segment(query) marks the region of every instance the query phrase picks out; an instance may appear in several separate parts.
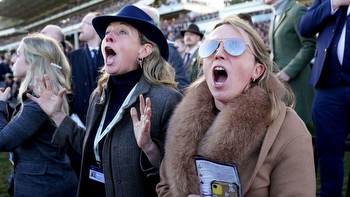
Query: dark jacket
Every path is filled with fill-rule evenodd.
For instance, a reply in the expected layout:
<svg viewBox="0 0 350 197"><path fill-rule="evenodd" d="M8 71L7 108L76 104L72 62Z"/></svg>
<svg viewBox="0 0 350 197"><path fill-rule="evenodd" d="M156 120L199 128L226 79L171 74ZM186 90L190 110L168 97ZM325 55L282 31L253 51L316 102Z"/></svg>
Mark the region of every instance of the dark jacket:
<svg viewBox="0 0 350 197"><path fill-rule="evenodd" d="M337 43L336 37L340 35L344 22L340 19L347 18L341 15L346 14L347 8L346 6L340 7L332 16L331 9L332 11L330 0L315 0L313 5L305 13L301 18L298 26L300 34L305 37L313 37L318 33L314 66L313 66L309 82L316 87L322 83L328 85L338 85L343 78L350 85L350 65L344 65L342 66L334 64L339 64L338 58L336 56L336 47L334 47Z"/></svg>
<svg viewBox="0 0 350 197"><path fill-rule="evenodd" d="M176 74L175 79L178 84L177 86L181 93L182 92L183 92L185 88L189 85L189 81L187 76L186 73L185 69L183 65L183 60L180 54L174 45L174 43L168 41L169 51L169 57L168 62L172 65L175 70Z"/></svg>
<svg viewBox="0 0 350 197"><path fill-rule="evenodd" d="M197 79L200 74L201 76L201 65L199 61L198 60L198 49L197 49L184 66L186 73L187 76L190 82L191 83Z"/></svg>
<svg viewBox="0 0 350 197"><path fill-rule="evenodd" d="M99 66L94 66L90 51L87 45L83 45L85 46L81 48L70 52L67 56L70 62L71 66L72 77L73 99L71 106L71 112L76 113L85 125L86 115L89 103L89 98L91 94L96 87L97 86L98 72L99 67L103 66L104 63L101 51L99 51L98 56L97 65Z"/></svg>
<svg viewBox="0 0 350 197"><path fill-rule="evenodd" d="M159 179L158 168L154 168L137 145L133 130L133 124L130 115L130 108L135 107L139 111L139 101L138 96L142 94L146 97L151 98L152 107L151 126L150 130L152 139L160 146L162 153L168 122L173 110L182 97L178 91L161 85L153 85L148 83L142 76L121 118L110 132L106 135L102 153L103 170L105 178L105 186L106 196L133 196L138 197L155 195L155 185L148 185L149 180ZM84 159L86 157L84 150L86 143L89 139L92 129L96 129L100 122L100 118L105 106L105 102L109 92L107 87L101 96L95 92L93 93L88 111L86 135L84 130L78 126L67 116L57 129L52 143L63 145L67 143L71 143L75 149L83 154L82 159L82 171L89 167ZM84 180L81 179L78 191L78 196L84 189Z"/></svg>
<svg viewBox="0 0 350 197"><path fill-rule="evenodd" d="M73 169L70 164L70 161L66 153L66 148L61 146L52 144L51 142L52 136L55 130L55 127L46 114L36 103L28 99L24 101L23 109L17 111L13 118L8 122L6 103L1 100L0 105L0 151L13 151L14 157L14 168L15 172L14 191L14 196L75 196L77 191L78 181ZM21 108L18 105L17 109Z"/></svg>

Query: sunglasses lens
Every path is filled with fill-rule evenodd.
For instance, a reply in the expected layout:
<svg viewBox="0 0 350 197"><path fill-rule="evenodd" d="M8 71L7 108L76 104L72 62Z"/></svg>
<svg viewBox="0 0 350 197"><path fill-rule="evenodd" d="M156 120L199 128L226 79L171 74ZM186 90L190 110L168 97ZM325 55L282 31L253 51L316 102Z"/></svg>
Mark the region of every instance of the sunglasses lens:
<svg viewBox="0 0 350 197"><path fill-rule="evenodd" d="M207 40L205 41L200 45L198 53L201 58L205 58L208 57L217 49L218 45L219 42L216 40Z"/></svg>
<svg viewBox="0 0 350 197"><path fill-rule="evenodd" d="M226 51L228 53L233 56L239 56L244 52L246 45L246 44L243 40L234 38L232 38L224 41L224 48Z"/></svg>
<svg viewBox="0 0 350 197"><path fill-rule="evenodd" d="M224 45L224 48L226 52L233 56L239 56L244 52L246 45L246 43L242 40L238 38L231 38L223 41ZM205 58L208 57L213 54L213 53L218 47L220 41L218 40L206 40L200 45L198 53L201 58Z"/></svg>

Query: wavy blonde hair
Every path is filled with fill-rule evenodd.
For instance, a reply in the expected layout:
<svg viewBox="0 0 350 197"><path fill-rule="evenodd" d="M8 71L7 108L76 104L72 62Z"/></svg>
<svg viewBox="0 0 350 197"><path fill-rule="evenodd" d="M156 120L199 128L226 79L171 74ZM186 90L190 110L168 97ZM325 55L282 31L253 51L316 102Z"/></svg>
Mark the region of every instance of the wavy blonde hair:
<svg viewBox="0 0 350 197"><path fill-rule="evenodd" d="M40 33L35 33L27 36L22 39L22 43L24 54L25 61L28 65L25 76L20 85L19 90L19 95L20 101L23 107L23 102L22 95L28 91L29 84L33 83L36 88L40 90L38 85L35 79L36 76L42 76L46 73L50 78L52 89L56 95L61 88L66 88L67 92L71 92L71 71L69 63L59 43L54 39L50 37ZM63 99L63 111L68 114L69 107L66 95Z"/></svg>
<svg viewBox="0 0 350 197"><path fill-rule="evenodd" d="M135 65L139 66L131 65L137 68L141 66L143 70L143 74L147 81L152 84L156 84L165 85L172 88L177 88L177 84L175 80L175 71L173 67L161 56L160 51L158 45L151 41L145 36L139 32L139 37L141 45L148 43L153 46L153 52L142 60L141 65L137 59L135 59ZM98 81L97 92L101 93L104 85L106 84L110 75L104 71L103 67L100 73L102 73Z"/></svg>
<svg viewBox="0 0 350 197"><path fill-rule="evenodd" d="M220 22L214 26L213 30L221 26L226 24L231 25L239 34L242 29L248 36L252 46L252 51L256 62L262 64L265 70L263 74L259 78L254 81L252 81L245 87L244 92L255 86L259 86L268 96L272 106L270 115L271 121L275 119L279 112L279 108L278 103L281 99L279 95L276 94L276 90L273 89L269 83L270 80L278 69L277 65L271 60L268 52L262 39L258 33L253 28L250 24L237 16L233 15L225 18ZM285 89L285 93L283 99L287 106L293 107L295 103L295 99L294 94L290 88L287 84L281 81ZM189 87L189 89L194 88L206 80L203 75Z"/></svg>

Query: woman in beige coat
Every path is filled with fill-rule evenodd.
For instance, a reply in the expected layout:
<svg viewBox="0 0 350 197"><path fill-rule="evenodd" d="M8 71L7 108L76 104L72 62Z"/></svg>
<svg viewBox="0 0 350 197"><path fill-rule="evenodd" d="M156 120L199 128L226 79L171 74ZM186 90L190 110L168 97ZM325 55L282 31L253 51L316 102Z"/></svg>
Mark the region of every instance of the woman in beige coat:
<svg viewBox="0 0 350 197"><path fill-rule="evenodd" d="M207 194L209 189L204 186L208 180L198 178L202 173L198 175L194 156L199 155L211 161L236 166L238 179L234 182L239 185L238 192L240 196L262 197L267 196L287 196L310 197L316 195L316 185L311 136L303 122L291 107L294 102L292 93L273 74L275 66L271 61L261 38L251 26L237 17L228 17L214 27L208 38L200 45L199 54L203 63L203 77L193 83L172 116L167 134L165 149L165 155L160 168L161 181L157 186L158 196L196 196ZM213 174L217 171L214 167Z"/></svg>

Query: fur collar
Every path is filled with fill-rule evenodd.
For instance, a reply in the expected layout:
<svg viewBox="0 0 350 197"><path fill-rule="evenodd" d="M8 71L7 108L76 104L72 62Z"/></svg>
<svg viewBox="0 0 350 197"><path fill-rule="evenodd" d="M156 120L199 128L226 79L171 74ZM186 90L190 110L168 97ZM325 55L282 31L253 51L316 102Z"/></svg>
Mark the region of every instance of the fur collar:
<svg viewBox="0 0 350 197"><path fill-rule="evenodd" d="M237 164L240 175L242 185L248 181L256 163L260 148L268 127L271 107L267 94L257 86L247 91L237 98L233 99L224 110L216 114L214 108L214 102L206 83L205 81L195 88L188 92L176 109L170 121L166 142L164 163L166 171L166 175L169 183L171 196L186 196L191 193L199 194L199 189L194 160L194 155L200 155L220 162ZM280 90L283 88L276 88Z"/></svg>

